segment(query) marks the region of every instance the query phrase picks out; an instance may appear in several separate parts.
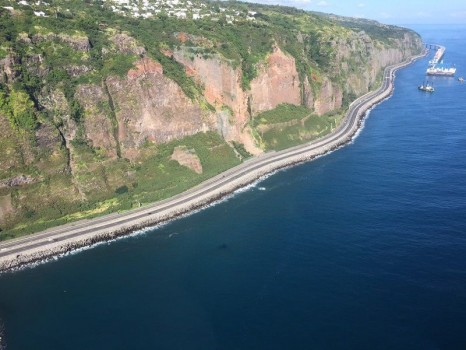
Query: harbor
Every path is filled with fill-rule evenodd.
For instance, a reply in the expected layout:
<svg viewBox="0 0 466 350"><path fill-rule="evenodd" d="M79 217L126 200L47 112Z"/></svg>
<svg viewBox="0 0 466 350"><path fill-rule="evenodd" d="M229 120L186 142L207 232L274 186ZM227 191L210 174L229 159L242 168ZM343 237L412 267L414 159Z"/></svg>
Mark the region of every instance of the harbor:
<svg viewBox="0 0 466 350"><path fill-rule="evenodd" d="M444 55L446 49L444 46L431 44L426 44L426 47L430 49L436 48L436 52L434 56L430 61L429 59L429 66L434 66L439 63L442 59Z"/></svg>
<svg viewBox="0 0 466 350"><path fill-rule="evenodd" d="M456 68L454 65L446 66L443 61L443 58L445 54L446 48L447 47L435 44L425 44L426 48L431 49L436 49L434 56L430 61L429 59L428 67L426 71L426 75L431 76L445 76L449 77L454 76L456 72Z"/></svg>
<svg viewBox="0 0 466 350"><path fill-rule="evenodd" d="M418 85L418 90L423 92L427 92L431 93L435 91L433 83L436 77L453 77L456 73L457 67L453 64L445 64L443 59L444 59L446 48L445 46L436 44L429 44L425 43L426 53L430 50L435 50L433 57L428 61L428 65L425 72L426 77L422 83L423 84ZM464 83L464 78L459 76L457 79L459 83Z"/></svg>

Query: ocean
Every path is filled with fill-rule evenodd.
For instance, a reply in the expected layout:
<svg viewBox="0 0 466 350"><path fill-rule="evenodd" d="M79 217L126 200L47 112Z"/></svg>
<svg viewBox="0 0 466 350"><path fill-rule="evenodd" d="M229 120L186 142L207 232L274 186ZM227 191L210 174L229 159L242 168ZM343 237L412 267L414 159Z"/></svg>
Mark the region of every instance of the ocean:
<svg viewBox="0 0 466 350"><path fill-rule="evenodd" d="M103 244L32 268L0 275L0 316L8 349L399 349L466 349L466 84L459 83L456 78L433 77L435 92L431 94L416 90L423 81L428 57L398 72L393 97L372 109L360 134L351 144L324 157L280 171L215 205L142 234ZM466 25L452 26L409 26L421 34L425 42L446 45L445 62L457 64L457 76L466 76Z"/></svg>

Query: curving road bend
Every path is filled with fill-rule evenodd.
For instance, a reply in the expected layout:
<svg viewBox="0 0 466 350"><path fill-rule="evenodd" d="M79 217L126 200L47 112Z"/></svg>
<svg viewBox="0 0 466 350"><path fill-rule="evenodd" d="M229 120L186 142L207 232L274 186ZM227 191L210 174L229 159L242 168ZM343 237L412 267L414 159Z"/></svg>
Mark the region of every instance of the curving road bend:
<svg viewBox="0 0 466 350"><path fill-rule="evenodd" d="M387 67L384 71L382 84L377 90L369 92L356 100L350 105L346 116L333 132L312 142L278 152L269 152L258 157L253 158L210 179L187 191L166 200L160 201L146 206L122 213L115 213L92 219L79 221L54 228L38 233L0 243L0 271L10 270L32 262L42 260L79 248L127 234L133 231L171 219L218 199L270 172L280 168L325 154L349 142L357 131L366 111L373 106L391 95L393 88L393 81L397 70L408 65L427 53L412 57L403 63Z"/></svg>

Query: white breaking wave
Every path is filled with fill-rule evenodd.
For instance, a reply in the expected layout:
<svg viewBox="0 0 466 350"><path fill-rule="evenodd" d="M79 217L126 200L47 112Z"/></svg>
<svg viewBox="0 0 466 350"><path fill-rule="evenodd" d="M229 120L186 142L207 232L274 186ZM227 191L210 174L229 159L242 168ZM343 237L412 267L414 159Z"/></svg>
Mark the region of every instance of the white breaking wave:
<svg viewBox="0 0 466 350"><path fill-rule="evenodd" d="M357 130L354 135L353 135L349 144L353 144L355 140L362 132L365 127L366 118L367 119L368 119L371 113L378 105L391 98L393 94L393 90L392 93L388 96L375 104L366 111L362 117L360 121L360 124Z"/></svg>
<svg viewBox="0 0 466 350"><path fill-rule="evenodd" d="M359 127L351 138L349 144L354 144L354 142L359 136L362 132L365 127L365 124L366 120L370 115L375 106L373 106L366 111L360 121Z"/></svg>
<svg viewBox="0 0 466 350"><path fill-rule="evenodd" d="M258 181L253 181L255 182L250 183L235 190L232 194L237 194L245 192L256 187L258 183L256 182ZM228 196L230 196L229 194Z"/></svg>

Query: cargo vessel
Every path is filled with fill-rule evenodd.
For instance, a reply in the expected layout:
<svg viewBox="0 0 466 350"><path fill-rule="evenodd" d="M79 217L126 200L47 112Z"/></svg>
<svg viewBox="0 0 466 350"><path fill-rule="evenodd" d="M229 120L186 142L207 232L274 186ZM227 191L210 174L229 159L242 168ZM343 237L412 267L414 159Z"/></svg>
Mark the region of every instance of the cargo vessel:
<svg viewBox="0 0 466 350"><path fill-rule="evenodd" d="M434 66L427 68L426 73L427 75L434 76L454 76L454 75L456 71L456 67L452 67L448 68L444 67L438 67L434 65Z"/></svg>

